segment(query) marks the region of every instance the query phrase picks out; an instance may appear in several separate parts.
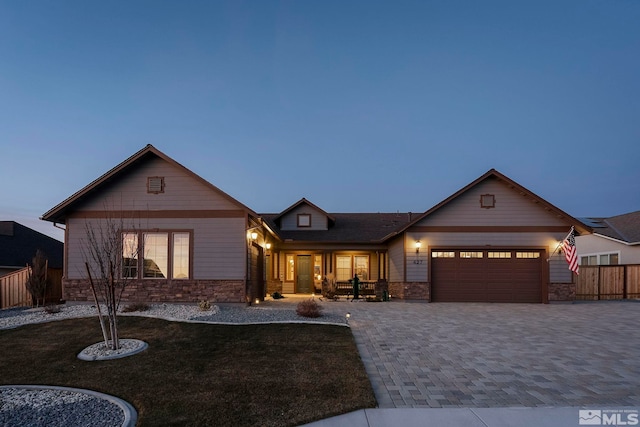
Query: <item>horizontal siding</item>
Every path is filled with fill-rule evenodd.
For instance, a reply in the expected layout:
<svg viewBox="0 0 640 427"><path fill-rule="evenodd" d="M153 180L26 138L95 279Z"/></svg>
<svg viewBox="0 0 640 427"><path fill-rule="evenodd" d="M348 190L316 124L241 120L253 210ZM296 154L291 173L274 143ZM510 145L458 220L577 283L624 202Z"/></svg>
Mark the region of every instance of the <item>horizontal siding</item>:
<svg viewBox="0 0 640 427"><path fill-rule="evenodd" d="M142 230L156 229L161 230L193 230L193 278L199 280L245 279L246 246L244 227L245 222L244 218L216 218L214 219L154 219L144 220L133 227L129 226L124 227ZM68 243L67 278L74 279L86 277L84 264L86 239L86 225L96 225L105 224L105 220L70 219L67 225Z"/></svg>
<svg viewBox="0 0 640 427"><path fill-rule="evenodd" d="M390 242L389 246L388 255L388 262L389 266L388 279L389 282L404 282L404 261L403 238L397 238Z"/></svg>
<svg viewBox="0 0 640 427"><path fill-rule="evenodd" d="M510 188L504 183L494 178L490 178L472 188L416 224L416 226L558 226L567 225L566 220L562 220L539 204L534 203L531 198L525 197L515 190ZM480 198L482 194L495 194L495 208L480 208Z"/></svg>
<svg viewBox="0 0 640 427"><path fill-rule="evenodd" d="M482 247L488 245L496 246L548 248L549 253L553 251L557 245L559 241L566 236L560 233L459 233L432 232L428 233L407 233L407 237L406 241L407 251L413 250L415 254L415 241L420 240L422 244L421 253L426 246L432 247L434 246L455 246Z"/></svg>
<svg viewBox="0 0 640 427"><path fill-rule="evenodd" d="M281 230L328 230L328 217L323 213L306 204L302 204L286 214L281 219ZM306 227L298 228L298 214L311 214L311 227Z"/></svg>
<svg viewBox="0 0 640 427"><path fill-rule="evenodd" d="M568 269L568 265L565 259L564 254L560 254L556 253L549 260L549 267L550 283L572 283L573 279L573 273Z"/></svg>
<svg viewBox="0 0 640 427"><path fill-rule="evenodd" d="M206 185L181 169L170 164L162 159L155 158L136 166L134 170L124 174L115 182L109 185L108 190L101 191L98 196L88 200L81 209L94 211L113 210L192 210L196 209L219 210L239 209L239 205L234 203L222 193ZM154 194L147 193L147 178L154 176L164 177L164 193Z"/></svg>

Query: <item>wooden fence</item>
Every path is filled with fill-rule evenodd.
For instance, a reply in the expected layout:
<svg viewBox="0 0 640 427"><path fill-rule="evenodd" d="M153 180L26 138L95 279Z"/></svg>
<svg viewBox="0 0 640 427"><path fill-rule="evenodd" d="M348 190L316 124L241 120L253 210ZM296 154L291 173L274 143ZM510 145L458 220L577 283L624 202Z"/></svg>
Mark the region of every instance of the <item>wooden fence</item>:
<svg viewBox="0 0 640 427"><path fill-rule="evenodd" d="M580 266L580 273L577 277L576 288L576 300L609 300L632 299L640 299L640 265L602 265L598 266Z"/></svg>
<svg viewBox="0 0 640 427"><path fill-rule="evenodd" d="M21 306L32 306L32 300L30 295L26 288L26 281L28 276L29 268L25 267L7 275L0 277L0 309ZM56 269L50 268L47 273L47 277L49 282L46 291L45 299L47 303L56 303L60 301L62 297L62 269Z"/></svg>

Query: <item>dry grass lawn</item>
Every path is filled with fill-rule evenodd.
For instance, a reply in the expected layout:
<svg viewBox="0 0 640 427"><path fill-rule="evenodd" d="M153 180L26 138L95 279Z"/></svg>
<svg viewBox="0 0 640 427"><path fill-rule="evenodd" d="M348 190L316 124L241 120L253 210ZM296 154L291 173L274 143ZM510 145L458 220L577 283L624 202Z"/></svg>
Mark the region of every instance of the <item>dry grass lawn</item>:
<svg viewBox="0 0 640 427"><path fill-rule="evenodd" d="M84 347L102 340L97 319L78 319L24 326L17 329L0 331L0 384L41 384L77 387L95 390L120 397L134 405L139 414L138 426L209 426L213 425L244 426L292 426L363 408L375 407L375 397L358 353L350 329L338 326L298 324L246 325L231 326L182 323L142 317L120 317L120 337L145 340L150 346L145 352L119 360L86 362L78 360L76 356Z"/></svg>

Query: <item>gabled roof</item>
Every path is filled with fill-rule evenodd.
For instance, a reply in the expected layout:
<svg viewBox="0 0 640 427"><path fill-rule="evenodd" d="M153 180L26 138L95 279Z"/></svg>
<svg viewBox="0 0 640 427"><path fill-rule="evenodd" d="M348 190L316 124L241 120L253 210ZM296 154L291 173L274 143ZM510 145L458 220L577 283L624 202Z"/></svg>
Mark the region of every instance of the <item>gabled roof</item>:
<svg viewBox="0 0 640 427"><path fill-rule="evenodd" d="M399 230L397 234L401 233L451 202L489 178L495 178L503 182L508 186L521 194L521 195L526 196L536 203L541 205L547 210L561 218L566 219L567 223L574 226L578 233L591 233L591 228L587 225L563 211L534 193L494 169L491 169L483 175L422 214ZM393 236L389 236L391 239Z"/></svg>
<svg viewBox="0 0 640 427"><path fill-rule="evenodd" d="M617 240L628 245L640 245L640 211L638 211L607 218L586 218L585 222L592 224L594 234Z"/></svg>
<svg viewBox="0 0 640 427"><path fill-rule="evenodd" d="M128 170L148 160L153 157L159 158L180 169L214 191L220 194L243 210L252 215L257 216L255 212L246 206L193 172L160 151L150 144L148 145L89 184L44 214L41 219L52 222L59 223L65 223L66 217L69 212L82 201L105 188Z"/></svg>
<svg viewBox="0 0 640 427"><path fill-rule="evenodd" d="M405 213L334 213L329 216L334 219L334 226L326 230L281 230L277 227L275 221L283 214L261 214L263 220L275 230L279 237L284 241L327 243L339 242L344 243L381 243L386 236L395 232L409 222L409 214Z"/></svg>
<svg viewBox="0 0 640 427"><path fill-rule="evenodd" d="M307 205L325 215L328 219L330 223L335 223L335 218L305 198L303 198L272 218L273 223L279 226L281 218L293 210L302 205Z"/></svg>
<svg viewBox="0 0 640 427"><path fill-rule="evenodd" d="M25 267L27 263L31 264L37 250L39 249L46 253L51 268L62 268L63 258L63 250L64 246L62 242L20 224L14 221L0 221L0 267L20 268Z"/></svg>

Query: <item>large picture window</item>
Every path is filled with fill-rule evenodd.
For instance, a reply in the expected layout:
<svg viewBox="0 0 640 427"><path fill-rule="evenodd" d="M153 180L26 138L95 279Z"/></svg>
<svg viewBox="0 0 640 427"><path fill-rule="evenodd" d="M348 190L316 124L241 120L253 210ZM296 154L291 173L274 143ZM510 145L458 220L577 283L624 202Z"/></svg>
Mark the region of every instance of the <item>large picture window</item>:
<svg viewBox="0 0 640 427"><path fill-rule="evenodd" d="M133 278L188 279L190 275L191 240L189 232L155 232L122 232L122 239L123 245L122 249L123 257L122 275L126 278Z"/></svg>
<svg viewBox="0 0 640 427"><path fill-rule="evenodd" d="M353 256L349 255L338 255L336 258L336 280L341 281L345 281L353 278L356 273L360 280L369 280L369 255L357 255Z"/></svg>

